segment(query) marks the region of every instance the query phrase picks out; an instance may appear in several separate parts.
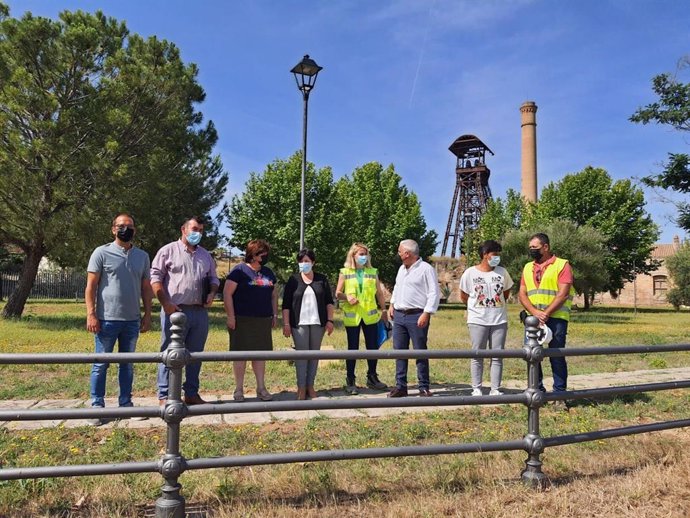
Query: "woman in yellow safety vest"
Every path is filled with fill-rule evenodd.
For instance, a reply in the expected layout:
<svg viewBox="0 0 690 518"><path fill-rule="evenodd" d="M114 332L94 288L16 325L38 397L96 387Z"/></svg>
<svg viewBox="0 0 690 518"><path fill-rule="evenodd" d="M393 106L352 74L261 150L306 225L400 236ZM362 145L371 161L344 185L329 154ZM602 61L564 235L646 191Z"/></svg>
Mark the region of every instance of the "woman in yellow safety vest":
<svg viewBox="0 0 690 518"><path fill-rule="evenodd" d="M348 345L348 350L359 350L360 328L364 335L366 349L373 350L377 349L377 326L380 319L388 320L386 309L383 288L378 278L377 270L371 266L369 253L369 249L361 243L354 243L349 249L343 267L340 272L336 289L336 298L342 302L343 322L346 330ZM367 387L378 390L387 390L387 385L379 380L377 373L377 360L368 360ZM355 370L356 360L346 360L346 391L354 396L358 393L355 378Z"/></svg>

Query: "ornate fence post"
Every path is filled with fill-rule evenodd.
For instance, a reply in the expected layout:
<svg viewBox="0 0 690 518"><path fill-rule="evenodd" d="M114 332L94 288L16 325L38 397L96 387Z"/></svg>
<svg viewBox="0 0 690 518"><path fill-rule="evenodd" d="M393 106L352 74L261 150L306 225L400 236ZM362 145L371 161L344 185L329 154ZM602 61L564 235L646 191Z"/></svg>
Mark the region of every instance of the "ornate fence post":
<svg viewBox="0 0 690 518"><path fill-rule="evenodd" d="M524 437L525 443L525 449L528 453L528 457L525 462L525 468L521 474L522 481L535 488L543 489L550 485L546 476L542 471L540 456L544 449L544 442L540 435L539 418L539 410L544 402L544 396L539 387L539 366L543 359L543 349L537 339L539 328L539 320L533 316L528 316L525 320L526 343L524 347L527 354L528 370L528 387L525 392L528 397L528 434Z"/></svg>
<svg viewBox="0 0 690 518"><path fill-rule="evenodd" d="M184 344L183 337L187 318L184 313L178 312L171 315L171 341L163 356L162 360L169 369L169 383L168 398L161 417L167 422L166 452L159 462L159 470L165 481L162 490L162 495L156 502L156 518L185 518L185 499L180 493L181 486L178 482L178 478L185 468L185 460L180 454L180 423L186 413L186 407L181 399L183 368L190 362L190 355Z"/></svg>

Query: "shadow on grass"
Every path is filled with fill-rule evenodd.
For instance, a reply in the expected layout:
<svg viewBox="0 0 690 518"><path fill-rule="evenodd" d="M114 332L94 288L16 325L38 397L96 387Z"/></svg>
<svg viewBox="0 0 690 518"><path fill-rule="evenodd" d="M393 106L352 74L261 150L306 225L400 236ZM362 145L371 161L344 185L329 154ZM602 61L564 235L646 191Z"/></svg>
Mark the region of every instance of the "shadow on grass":
<svg viewBox="0 0 690 518"><path fill-rule="evenodd" d="M550 484L555 487L564 486L568 486L578 481L584 480L593 481L604 479L611 476L626 476L638 470L640 468L630 467L615 467L597 473L589 474L580 473L564 475L552 478L549 478Z"/></svg>
<svg viewBox="0 0 690 518"><path fill-rule="evenodd" d="M629 307L603 306L595 306L586 311L579 307L574 313L576 315L598 314L617 313L624 313L632 315L636 313L653 314L671 314L680 312L672 308L662 307L655 308L645 307L638 307L635 311L635 308Z"/></svg>
<svg viewBox="0 0 690 518"><path fill-rule="evenodd" d="M62 331L74 329L86 331L86 316L72 315L40 315L38 316L32 315L23 318L22 322L27 324L29 328L39 328L48 331ZM160 333L160 324L156 314L152 318L152 323L150 332L155 332Z"/></svg>
<svg viewBox="0 0 690 518"><path fill-rule="evenodd" d="M37 328L35 327L50 331L56 331L72 329L86 330L86 315L82 316L72 315L28 315L20 320L25 323L30 327Z"/></svg>
<svg viewBox="0 0 690 518"><path fill-rule="evenodd" d="M467 307L465 304L455 303L444 303L439 305L439 309L444 311L458 311L462 310L463 311L467 309Z"/></svg>
<svg viewBox="0 0 690 518"><path fill-rule="evenodd" d="M586 313L574 313L571 318L571 322L576 323L591 323L614 324L628 324L634 319L633 315L627 316L608 314Z"/></svg>
<svg viewBox="0 0 690 518"><path fill-rule="evenodd" d="M640 393L638 394L631 394L612 396L607 396L595 398L589 398L578 400L571 400L567 403L569 408L582 407L595 407L604 404L611 404L617 402L625 404L633 404L638 402L643 403L648 403L652 401L652 399L647 393Z"/></svg>

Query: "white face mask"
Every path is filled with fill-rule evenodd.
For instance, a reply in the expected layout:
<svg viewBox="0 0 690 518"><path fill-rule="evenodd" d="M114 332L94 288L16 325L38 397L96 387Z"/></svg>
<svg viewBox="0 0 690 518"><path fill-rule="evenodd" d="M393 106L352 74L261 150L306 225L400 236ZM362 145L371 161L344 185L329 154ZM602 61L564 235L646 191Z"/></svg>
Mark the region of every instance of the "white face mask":
<svg viewBox="0 0 690 518"><path fill-rule="evenodd" d="M499 265L500 263L500 256L492 256L489 260L488 262L489 266L493 268Z"/></svg>

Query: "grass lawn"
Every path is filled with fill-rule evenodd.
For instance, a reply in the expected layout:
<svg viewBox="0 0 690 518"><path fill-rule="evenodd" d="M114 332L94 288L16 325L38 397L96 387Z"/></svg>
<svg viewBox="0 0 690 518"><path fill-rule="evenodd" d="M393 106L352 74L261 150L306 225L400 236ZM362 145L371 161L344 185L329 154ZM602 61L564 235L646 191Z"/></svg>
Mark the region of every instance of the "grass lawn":
<svg viewBox="0 0 690 518"><path fill-rule="evenodd" d="M554 516L682 517L690 515L690 489L686 483L690 469L690 431L685 429L548 449L541 458L553 489L539 493L525 488L518 480L527 454L511 452L296 464L184 472L180 480L187 501L209 509L209 516L343 517L356 516L406 517L415 516L511 517ZM517 439L526 433L526 411L521 406L494 406L377 418L330 419L326 418L239 426L182 426L183 454L189 458L239 454L423 444L442 444ZM144 508L160 496L161 477L154 474L0 482L0 516L152 516ZM166 439L161 429L51 428L42 430L0 431L0 465L7 467L158 460ZM541 413L542 436L550 436L688 417L689 392L676 390L577 404L568 414L547 406ZM588 313L576 313L570 327L569 346L682 343L689 341L690 313L661 310L618 310L598 308ZM21 321L0 321L0 352L92 352L93 338L85 330L84 305L72 302L31 302ZM0 399L88 397L88 366L1 366ZM635 355L568 359L571 374L689 366L687 352L659 355ZM462 306L445 306L431 322L430 347L441 349L470 347ZM202 393L229 394L232 389L231 367L220 363L206 363L202 371ZM431 360L433 383L469 382L469 360ZM284 362L272 362L266 378L272 390L294 390L294 370ZM212 310L212 327L206 350L226 350L227 339L221 307ZM319 370L317 388L340 387L344 380L344 361L330 363ZM155 395L155 366L136 365L136 396ZM512 305L508 347L519 348L522 342L517 306ZM505 360L504 378L525 379L523 360ZM158 328L140 338L139 351L158 350ZM345 348L345 332L339 323L335 333L323 342L338 349ZM379 368L382 380L393 382L394 362L382 361ZM116 369L110 369L107 394L117 394ZM274 347L287 348L291 343L275 330ZM363 382L366 365L358 361L359 381Z"/></svg>
<svg viewBox="0 0 690 518"><path fill-rule="evenodd" d="M662 309L641 309L635 314L630 310L597 308L589 312L576 312L569 327L568 346L581 346L684 343L690 340L690 312L678 312ZM85 330L85 309L83 303L58 301L48 302L31 301L27 305L24 318L17 321L0 320L0 353L93 352L93 336ZM2 366L3 382L0 386L0 399L65 398L88 398L90 365L59 365L21 366ZM616 356L580 357L568 359L570 374L625 371L690 365L688 353ZM428 347L436 349L470 348L463 305L445 305L432 320ZM232 370L229 364L208 362L202 367L201 393L231 394L234 386ZM469 379L469 360L431 360L431 383L467 383ZM270 363L267 367L267 384L272 391L295 390L294 368L283 361ZM227 351L228 339L221 303L211 310L211 326L206 351ZM156 367L152 364L135 365L134 396L156 396ZM338 388L344 384L345 372L344 360L323 365L318 371L316 389ZM507 348L518 348L522 346L523 329L518 318L519 306L511 305ZM140 336L137 350L150 352L159 350L160 328L158 320L154 318L154 330ZM525 363L521 360L504 360L504 379L525 379ZM341 323L337 320L334 335L324 338L324 345L339 349L346 349L346 336ZM395 361L380 361L379 373L382 380L390 384L394 383ZM280 328L273 332L274 349L291 348L291 339L283 338ZM108 395L116 395L117 387L116 368L110 368L108 375ZM358 384L365 384L366 362L357 361ZM249 388L254 379L250 374L246 379ZM414 383L414 369L412 364L410 381ZM391 347L390 340L383 347Z"/></svg>

